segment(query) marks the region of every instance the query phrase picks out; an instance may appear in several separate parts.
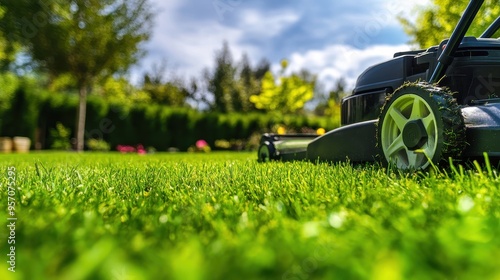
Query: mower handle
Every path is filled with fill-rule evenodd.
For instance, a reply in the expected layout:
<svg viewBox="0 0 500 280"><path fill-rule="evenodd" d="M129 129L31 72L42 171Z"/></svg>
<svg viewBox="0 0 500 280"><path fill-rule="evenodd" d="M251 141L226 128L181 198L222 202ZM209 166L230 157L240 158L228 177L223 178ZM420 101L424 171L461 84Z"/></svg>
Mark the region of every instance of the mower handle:
<svg viewBox="0 0 500 280"><path fill-rule="evenodd" d="M498 17L484 32L480 37L481 38L492 38L493 36L500 27L500 17Z"/></svg>
<svg viewBox="0 0 500 280"><path fill-rule="evenodd" d="M448 67L453 61L454 55L463 39L473 20L477 14L480 8L484 2L484 0L471 0L466 9L464 13L460 19L451 36L443 51L438 59L438 63L429 81L427 81L431 84L437 83L444 75Z"/></svg>

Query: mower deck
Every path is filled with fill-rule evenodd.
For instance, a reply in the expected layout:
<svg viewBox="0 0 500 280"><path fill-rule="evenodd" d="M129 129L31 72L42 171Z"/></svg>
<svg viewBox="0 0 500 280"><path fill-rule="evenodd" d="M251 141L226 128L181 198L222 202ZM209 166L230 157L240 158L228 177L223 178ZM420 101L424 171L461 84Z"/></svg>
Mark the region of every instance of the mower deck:
<svg viewBox="0 0 500 280"><path fill-rule="evenodd" d="M461 108L466 127L466 141L468 145L464 151L463 156L472 158L477 157L483 157L483 153L487 153L489 157L500 157L500 99L489 100L485 100L483 104Z"/></svg>

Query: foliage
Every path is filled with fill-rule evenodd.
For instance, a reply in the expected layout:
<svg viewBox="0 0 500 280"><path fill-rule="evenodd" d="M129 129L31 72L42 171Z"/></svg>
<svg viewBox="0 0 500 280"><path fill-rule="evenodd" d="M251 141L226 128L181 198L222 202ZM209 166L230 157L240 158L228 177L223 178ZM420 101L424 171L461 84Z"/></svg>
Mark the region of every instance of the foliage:
<svg viewBox="0 0 500 280"><path fill-rule="evenodd" d="M58 121L55 128L51 129L50 133L52 138L52 142L51 149L58 150L69 150L71 149L71 145L70 141L71 131Z"/></svg>
<svg viewBox="0 0 500 280"><path fill-rule="evenodd" d="M1 30L0 32L0 60L6 59L5 58L5 56L6 40L5 36ZM0 19L3 18L3 17L5 13L5 7L4 9L1 5L0 7Z"/></svg>
<svg viewBox="0 0 500 280"><path fill-rule="evenodd" d="M10 72L5 72L7 73L0 74L0 115L4 111L9 109L11 107L12 99L16 90L18 89L21 82L19 78Z"/></svg>
<svg viewBox="0 0 500 280"><path fill-rule="evenodd" d="M250 100L257 108L272 112L280 112L286 114L292 114L302 110L306 102L312 99L314 95L315 77L310 77L305 79L294 73L289 76L284 76L284 73L287 67L287 62L282 60L282 68L278 83L277 84L273 74L269 71L266 73L263 79L261 92L257 95L251 95Z"/></svg>
<svg viewBox="0 0 500 280"><path fill-rule="evenodd" d="M253 134L252 134L247 141L241 139L237 140L231 139L232 140L221 139L215 140L214 144L216 149L219 150L226 150L241 151L246 149L251 150L256 150L258 147L259 143L255 144L251 143ZM261 135L259 133L259 141Z"/></svg>
<svg viewBox="0 0 500 280"><path fill-rule="evenodd" d="M258 82L255 78L247 55L245 53L242 58L241 65L237 68L238 72L238 79L236 82L236 90L232 98L232 106L235 112L246 112L251 111L255 107L250 103L249 98L252 92L258 92L259 88Z"/></svg>
<svg viewBox="0 0 500 280"><path fill-rule="evenodd" d="M5 75L6 74L0 74L0 135L3 136L5 135L3 130L4 124L4 120L7 115L10 111L13 96L15 91L18 87L17 82L18 82L17 78L13 75L9 74Z"/></svg>
<svg viewBox="0 0 500 280"><path fill-rule="evenodd" d="M19 46L18 42L11 40L10 36L10 30L1 28L2 24L2 19L6 13L6 9L1 5L4 3L0 3L0 70L3 71L8 69L11 63L15 60L17 52L19 51Z"/></svg>
<svg viewBox="0 0 500 280"><path fill-rule="evenodd" d="M212 93L214 100L212 106L212 110L216 110L222 112L230 112L234 111L233 104L237 102L237 100L231 100L238 96L234 78L236 74L236 69L233 65L233 60L227 42L224 42L223 49L216 54L216 65L213 73L206 72L205 75L208 85L208 91Z"/></svg>
<svg viewBox="0 0 500 280"><path fill-rule="evenodd" d="M67 73L66 74L62 74L55 77L54 77L48 81L47 89L53 92L66 93L74 93L79 91L76 87L76 80L71 74Z"/></svg>
<svg viewBox="0 0 500 280"><path fill-rule="evenodd" d="M93 138L87 141L87 147L92 151L96 151L105 152L110 151L110 144L105 141L101 139L97 139Z"/></svg>
<svg viewBox="0 0 500 280"><path fill-rule="evenodd" d="M180 85L175 83L175 82L155 83L150 77L146 75L144 79L143 90L147 93L149 98L154 102L158 104L180 107L185 106L188 95L188 91Z"/></svg>
<svg viewBox="0 0 500 280"><path fill-rule="evenodd" d="M467 5L471 1L465 0L454 1L452 0L433 0L429 6L421 8L417 13L417 21L414 23L405 18L399 18L400 22L402 23L406 33L412 38L412 42L422 48L427 48L431 46L438 45L442 40L450 37L461 16ZM500 14L500 7L497 0L485 0L483 5L467 34L467 35L478 37ZM494 36L500 37L499 32Z"/></svg>
<svg viewBox="0 0 500 280"><path fill-rule="evenodd" d="M102 85L97 85L92 93L102 97L106 100L112 103L118 103L123 104L126 106L131 106L132 104L145 103L150 103L152 100L151 96L145 91L141 90L130 84L128 80L124 77L107 77L102 83Z"/></svg>
<svg viewBox="0 0 500 280"><path fill-rule="evenodd" d="M152 102L159 104L177 107L181 107L186 105L186 101L190 94L188 90L181 79L173 76L174 74L168 75L167 70L167 62L164 60L158 64L154 64L152 70L144 74L142 88L147 95L148 95Z"/></svg>
<svg viewBox="0 0 500 280"><path fill-rule="evenodd" d="M340 112L341 102L343 97L347 96L345 79L340 78L336 83L333 89L329 93L327 98L320 100L314 111L316 115L323 116L340 116Z"/></svg>
<svg viewBox="0 0 500 280"><path fill-rule="evenodd" d="M329 99L331 99L335 101L335 103L340 104L343 98L347 96L348 94L346 87L347 87L346 82L343 78L340 78L335 84L333 89L329 91Z"/></svg>
<svg viewBox="0 0 500 280"><path fill-rule="evenodd" d="M7 41L3 32L3 30L0 30L0 62L5 60L7 55L6 56ZM4 9L1 5L0 8L0 19L4 16L5 12L5 7Z"/></svg>
<svg viewBox="0 0 500 280"><path fill-rule="evenodd" d="M236 65L233 61L232 55L227 42L224 42L222 49L216 53L215 62L215 68L213 71L205 70L204 77L207 85L207 89L213 96L213 101L209 103L211 111L226 112L248 112L253 111L256 109L250 101L250 95L257 94L260 90L262 75L269 70L270 66L266 60L262 60L256 68L252 68L249 61L248 56L244 54L241 61Z"/></svg>
<svg viewBox="0 0 500 280"><path fill-rule="evenodd" d="M459 167L432 173L401 174L372 165L352 166L348 164L314 164L305 162L258 164L254 153L158 154L145 156L114 154L52 154L4 155L0 168L16 167L17 187L15 191L16 215L16 273L9 273L6 261L0 263L0 279L371 279L496 279L500 273L498 258L500 254L500 180L497 170L488 165L484 169L479 166L467 169ZM6 175L0 178L0 189L6 194L9 181ZM7 205L7 195L0 195L0 204ZM7 211L0 211L0 219L6 221Z"/></svg>
<svg viewBox="0 0 500 280"><path fill-rule="evenodd" d="M140 55L140 44L148 39L152 14L146 0L110 0L42 1L21 0L2 3L6 11L1 25L4 32L8 30L17 35L16 40L22 44L25 50L39 67L55 77L65 74L70 74L75 80L80 96L80 103L77 111L76 144L78 150L82 149L85 126L87 89L96 78L109 76L121 71L127 70L130 65L135 63Z"/></svg>

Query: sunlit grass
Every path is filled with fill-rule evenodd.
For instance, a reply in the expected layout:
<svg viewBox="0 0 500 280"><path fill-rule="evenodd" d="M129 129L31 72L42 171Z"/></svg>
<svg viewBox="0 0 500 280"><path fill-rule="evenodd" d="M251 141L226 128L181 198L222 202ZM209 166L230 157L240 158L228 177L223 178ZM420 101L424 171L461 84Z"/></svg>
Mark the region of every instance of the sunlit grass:
<svg viewBox="0 0 500 280"><path fill-rule="evenodd" d="M353 166L348 164L316 164L304 162L258 164L254 153L165 154L148 155L43 153L23 155L0 155L2 173L0 203L6 208L7 167L14 166L17 170L16 215L18 219L16 231L16 274L8 271L7 256L0 264L0 279L409 279L500 279L498 261L500 257L500 181L495 169L476 166L468 170L457 166L437 172L400 174L374 165ZM7 214L6 210L0 212L1 221L6 221ZM5 240L1 247L8 248Z"/></svg>

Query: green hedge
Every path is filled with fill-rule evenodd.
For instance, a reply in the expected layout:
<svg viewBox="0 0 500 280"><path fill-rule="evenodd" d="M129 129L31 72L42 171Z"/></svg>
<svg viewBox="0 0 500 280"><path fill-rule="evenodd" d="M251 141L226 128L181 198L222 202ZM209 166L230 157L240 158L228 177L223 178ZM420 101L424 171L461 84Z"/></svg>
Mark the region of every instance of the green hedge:
<svg viewBox="0 0 500 280"><path fill-rule="evenodd" d="M110 143L112 150L118 145L136 145L141 144L147 147L151 146L160 151L164 151L171 147L185 150L199 139L203 139L208 142L210 146L214 147L215 140L222 139L230 140L237 139L247 139L254 133L265 133L280 124L300 132L301 127L334 129L339 120L326 118L298 116L284 116L268 115L260 113L240 114L236 113L228 114L206 113L187 108L174 108L156 105L137 104L130 107L120 104L111 104L99 97L90 95L88 100L85 138L90 139L102 139ZM1 120L0 125L0 136L27 136L38 141L44 149L50 148L53 142L50 132L60 122L74 133L75 125L76 109L79 98L75 95L46 92L37 89L31 83L21 82L18 88L10 99L10 106L3 106L4 110L0 111Z"/></svg>
<svg viewBox="0 0 500 280"><path fill-rule="evenodd" d="M27 79L20 79L15 76L7 74L3 74L0 78L0 99L1 103L0 108L0 136L5 136L9 137L20 136L28 137L34 140L36 130L38 126L37 124L40 113L39 103L40 99L32 89L34 88L34 83ZM15 83L15 88L9 88L3 83L6 79L10 80L9 84Z"/></svg>

